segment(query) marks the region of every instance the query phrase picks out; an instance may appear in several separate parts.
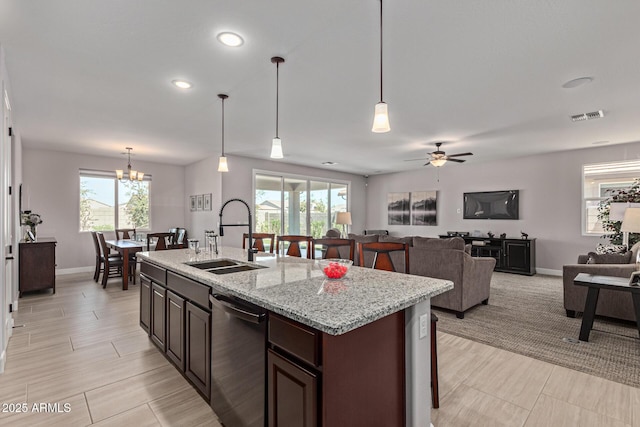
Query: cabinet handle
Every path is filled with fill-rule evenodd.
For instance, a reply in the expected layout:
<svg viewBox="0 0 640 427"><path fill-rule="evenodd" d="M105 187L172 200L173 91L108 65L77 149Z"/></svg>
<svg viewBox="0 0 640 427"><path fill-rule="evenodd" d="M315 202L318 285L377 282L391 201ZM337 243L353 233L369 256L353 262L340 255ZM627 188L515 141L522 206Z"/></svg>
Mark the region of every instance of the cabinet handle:
<svg viewBox="0 0 640 427"><path fill-rule="evenodd" d="M156 290L152 291L157 295L162 298L164 298L164 295L163 295L157 291Z"/></svg>
<svg viewBox="0 0 640 427"><path fill-rule="evenodd" d="M181 306L173 301L171 300L169 300L171 304L172 304L178 308L181 309Z"/></svg>

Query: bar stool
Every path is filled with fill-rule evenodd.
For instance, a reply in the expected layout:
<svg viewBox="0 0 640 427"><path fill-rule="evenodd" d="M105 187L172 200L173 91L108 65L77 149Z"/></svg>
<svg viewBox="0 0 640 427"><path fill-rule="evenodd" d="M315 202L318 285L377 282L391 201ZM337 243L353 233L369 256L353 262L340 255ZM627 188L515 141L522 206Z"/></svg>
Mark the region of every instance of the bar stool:
<svg viewBox="0 0 640 427"><path fill-rule="evenodd" d="M348 248L349 252L349 259L354 262L355 242L353 239L332 238L320 238L313 240L313 258L316 259L315 254L316 246L322 246L322 259L333 258L345 258L340 255L340 248Z"/></svg>
<svg viewBox="0 0 640 427"><path fill-rule="evenodd" d="M275 244L275 234L267 233L252 233L252 237L254 240L253 244L253 248L261 252L266 252L264 245L264 239L269 239L269 253L273 253ZM246 249L246 241L248 238L248 233L243 233L242 249Z"/></svg>
<svg viewBox="0 0 640 427"><path fill-rule="evenodd" d="M277 253L282 255L281 248L281 242L288 242L289 244L285 255L298 257L302 257L302 252L300 247L300 243L306 243L306 259L312 259L311 253L313 248L313 240L312 236L296 235L284 235L282 236L278 236L277 241ZM282 249L284 252L284 244L282 244Z"/></svg>

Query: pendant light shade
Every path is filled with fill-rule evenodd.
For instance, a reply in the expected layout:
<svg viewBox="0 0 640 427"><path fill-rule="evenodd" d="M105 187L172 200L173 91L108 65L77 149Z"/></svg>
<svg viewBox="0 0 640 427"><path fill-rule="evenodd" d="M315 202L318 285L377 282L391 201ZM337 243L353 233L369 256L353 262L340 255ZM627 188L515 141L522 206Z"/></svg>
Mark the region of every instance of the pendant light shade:
<svg viewBox="0 0 640 427"><path fill-rule="evenodd" d="M218 96L222 102L222 136L222 147L221 156L219 157L218 172L227 172L229 171L228 167L227 160L224 153L224 102L229 96L225 94L218 94Z"/></svg>
<svg viewBox="0 0 640 427"><path fill-rule="evenodd" d="M383 19L382 0L380 0L380 102L376 104L374 112L374 117L372 129L372 132L381 133L389 132L391 128L389 123L388 110L387 104L383 100L383 27Z"/></svg>
<svg viewBox="0 0 640 427"><path fill-rule="evenodd" d="M279 67L280 63L284 63L286 61L281 57L272 57L271 62L276 64L276 134L272 141L271 155L269 156L273 159L282 159L283 155L282 142L278 135L279 115Z"/></svg>
<svg viewBox="0 0 640 427"><path fill-rule="evenodd" d="M131 154L131 150L134 149L130 147L126 147L127 153L121 153L123 154L127 154L128 158L127 170L127 174L125 177L125 170L115 170L117 179L123 182L130 181L143 181L144 173L139 171L133 170L131 164L130 158Z"/></svg>

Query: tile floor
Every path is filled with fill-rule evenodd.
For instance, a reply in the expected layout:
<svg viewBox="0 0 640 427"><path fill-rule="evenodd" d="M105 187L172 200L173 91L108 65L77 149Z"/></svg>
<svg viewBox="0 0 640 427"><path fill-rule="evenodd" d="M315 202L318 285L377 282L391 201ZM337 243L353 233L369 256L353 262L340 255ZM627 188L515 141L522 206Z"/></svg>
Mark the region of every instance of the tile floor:
<svg viewBox="0 0 640 427"><path fill-rule="evenodd" d="M106 290L91 280L89 273L57 277L57 294L29 294L20 299L18 312L14 316L16 325L7 350L8 358L4 372L0 377L0 425L23 426L51 425L70 426L220 426L215 415L206 403L155 348L138 324L138 286L131 286L129 291L122 291L117 279L111 279ZM508 352L440 332L438 336L440 394L440 409L432 410L432 422L437 427L462 426L640 426L640 389L631 387ZM49 407L47 411L33 412L34 404L58 403L60 407ZM15 413L18 408L7 405L26 402L28 413Z"/></svg>

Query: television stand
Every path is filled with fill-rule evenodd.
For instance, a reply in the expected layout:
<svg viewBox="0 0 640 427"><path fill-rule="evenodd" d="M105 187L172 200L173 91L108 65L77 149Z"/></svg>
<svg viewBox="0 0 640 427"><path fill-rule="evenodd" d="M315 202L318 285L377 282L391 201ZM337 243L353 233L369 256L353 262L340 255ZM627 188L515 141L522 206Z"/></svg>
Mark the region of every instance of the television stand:
<svg viewBox="0 0 640 427"><path fill-rule="evenodd" d="M477 257L492 257L496 259L496 264L494 271L504 272L528 275L533 275L536 273L535 266L535 238L531 239L513 238L458 236L465 240L465 244L471 244L471 255ZM453 236L443 235L439 235L440 238L450 238Z"/></svg>

